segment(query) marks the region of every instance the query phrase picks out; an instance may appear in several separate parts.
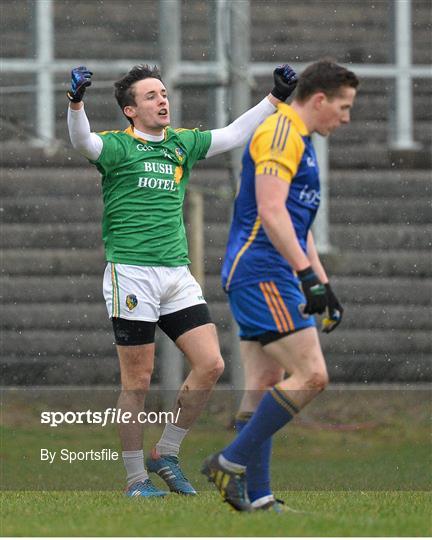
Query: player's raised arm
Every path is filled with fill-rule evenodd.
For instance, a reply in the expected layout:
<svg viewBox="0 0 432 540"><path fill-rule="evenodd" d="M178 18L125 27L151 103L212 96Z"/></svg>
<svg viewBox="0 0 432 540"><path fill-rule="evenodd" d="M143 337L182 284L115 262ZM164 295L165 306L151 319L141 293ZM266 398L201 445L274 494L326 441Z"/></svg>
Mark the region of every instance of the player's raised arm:
<svg viewBox="0 0 432 540"><path fill-rule="evenodd" d="M101 154L103 143L100 137L94 133L91 133L89 122L84 110L84 106L82 100L87 87L91 86L91 80L92 72L88 70L84 65L71 70L71 86L67 94L70 104L69 104L67 120L70 137L73 147L90 160L96 160Z"/></svg>
<svg viewBox="0 0 432 540"><path fill-rule="evenodd" d="M217 129L211 131L212 141L206 156L206 158L222 153L245 144L254 131L266 117L275 112L278 103L287 99L295 89L297 82L297 76L295 72L289 65L285 64L276 68L273 73L274 81L274 87L270 94L254 107L250 109L226 127Z"/></svg>

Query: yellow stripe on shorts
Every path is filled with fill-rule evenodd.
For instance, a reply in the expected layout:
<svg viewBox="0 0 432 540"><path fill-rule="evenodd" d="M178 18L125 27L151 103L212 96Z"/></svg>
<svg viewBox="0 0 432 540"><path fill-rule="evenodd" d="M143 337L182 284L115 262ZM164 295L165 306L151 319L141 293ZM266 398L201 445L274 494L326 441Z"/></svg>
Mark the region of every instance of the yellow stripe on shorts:
<svg viewBox="0 0 432 540"><path fill-rule="evenodd" d="M276 300L282 311L288 323L289 329L290 331L294 331L295 327L292 318L286 305L282 298L282 297L275 283L273 281L269 283L269 284L275 296Z"/></svg>
<svg viewBox="0 0 432 540"><path fill-rule="evenodd" d="M271 290L268 283L262 281L259 285L277 327L279 332L283 333L288 331L288 325L284 319L279 307L276 303Z"/></svg>
<svg viewBox="0 0 432 540"><path fill-rule="evenodd" d="M112 292L112 317L117 318L120 316L119 293L118 278L114 263L111 263L111 270Z"/></svg>

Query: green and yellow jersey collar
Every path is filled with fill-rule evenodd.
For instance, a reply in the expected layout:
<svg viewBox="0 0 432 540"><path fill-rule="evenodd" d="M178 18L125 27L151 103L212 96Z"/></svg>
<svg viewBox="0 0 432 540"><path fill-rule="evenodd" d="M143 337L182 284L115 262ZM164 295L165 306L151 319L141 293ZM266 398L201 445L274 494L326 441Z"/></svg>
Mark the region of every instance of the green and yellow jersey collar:
<svg viewBox="0 0 432 540"><path fill-rule="evenodd" d="M154 143L161 143L166 141L168 137L168 135L167 128L164 128L163 133L163 137L164 138L159 141L150 141L141 137L135 133L134 129L132 125L129 126L129 127L124 130L124 133L142 142L146 143L146 144L151 142Z"/></svg>

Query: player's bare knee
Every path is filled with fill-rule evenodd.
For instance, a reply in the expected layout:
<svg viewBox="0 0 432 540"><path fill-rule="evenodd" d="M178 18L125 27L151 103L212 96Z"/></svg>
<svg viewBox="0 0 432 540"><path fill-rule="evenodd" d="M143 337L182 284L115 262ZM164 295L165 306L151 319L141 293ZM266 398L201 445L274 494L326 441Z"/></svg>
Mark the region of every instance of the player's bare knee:
<svg viewBox="0 0 432 540"><path fill-rule="evenodd" d="M305 383L305 387L310 390L315 390L319 393L325 389L329 382L327 371L324 369L317 370L312 370L306 378Z"/></svg>
<svg viewBox="0 0 432 540"><path fill-rule="evenodd" d="M283 371L279 370L270 370L265 372L263 377L262 378L262 387L263 389L267 388L272 387L278 383L283 379Z"/></svg>
<svg viewBox="0 0 432 540"><path fill-rule="evenodd" d="M136 381L136 389L147 391L149 389L150 385L151 377L152 373L150 372L144 372L139 375Z"/></svg>
<svg viewBox="0 0 432 540"><path fill-rule="evenodd" d="M211 369L211 373L215 380L218 380L224 371L225 365L223 358L219 355L214 359L213 364Z"/></svg>
<svg viewBox="0 0 432 540"><path fill-rule="evenodd" d="M223 358L219 355L217 355L208 359L203 365L198 367L197 369L203 377L209 380L213 381L217 381L222 374L225 366Z"/></svg>
<svg viewBox="0 0 432 540"><path fill-rule="evenodd" d="M152 375L152 370L148 369L144 370L142 369L140 370L136 370L125 372L123 371L121 376L122 384L122 389L126 391L142 391L146 392L149 388Z"/></svg>
<svg viewBox="0 0 432 540"><path fill-rule="evenodd" d="M272 387L281 381L282 375L271 372L263 372L259 378L255 378L252 382L251 387L258 391L265 391Z"/></svg>

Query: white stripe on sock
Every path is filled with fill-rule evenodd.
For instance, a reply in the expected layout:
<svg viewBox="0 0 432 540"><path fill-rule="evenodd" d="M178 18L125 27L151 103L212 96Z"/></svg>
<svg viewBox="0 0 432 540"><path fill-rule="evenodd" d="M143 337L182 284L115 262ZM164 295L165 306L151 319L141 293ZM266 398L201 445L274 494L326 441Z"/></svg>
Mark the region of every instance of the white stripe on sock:
<svg viewBox="0 0 432 540"><path fill-rule="evenodd" d="M253 508L258 508L268 503L268 502L272 502L276 500L275 499L273 495L266 495L268 496L259 497L261 498L257 499L251 503Z"/></svg>
<svg viewBox="0 0 432 540"><path fill-rule="evenodd" d="M221 454L219 456L219 462L223 467L232 472L238 473L242 473L246 471L246 466L244 466L240 464L232 462L228 460Z"/></svg>

